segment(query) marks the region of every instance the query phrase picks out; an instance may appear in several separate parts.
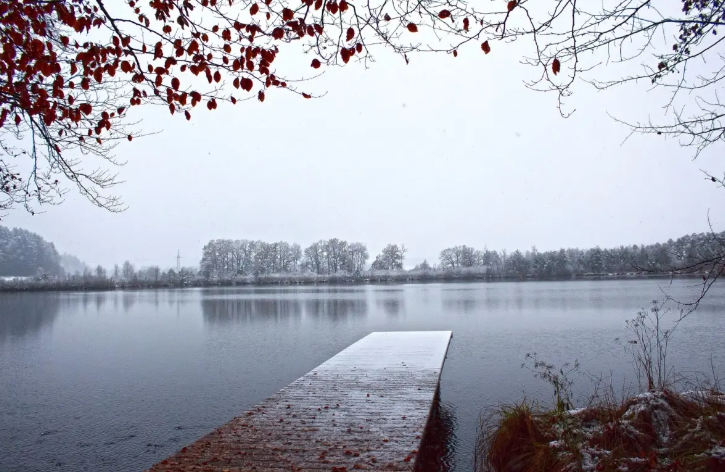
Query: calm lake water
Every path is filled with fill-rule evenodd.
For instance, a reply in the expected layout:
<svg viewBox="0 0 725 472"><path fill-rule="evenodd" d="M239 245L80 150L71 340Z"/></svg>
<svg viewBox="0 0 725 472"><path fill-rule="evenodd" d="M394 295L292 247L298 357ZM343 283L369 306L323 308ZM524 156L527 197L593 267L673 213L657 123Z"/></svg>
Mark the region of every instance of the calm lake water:
<svg viewBox="0 0 725 472"><path fill-rule="evenodd" d="M541 358L556 364L578 359L583 370L596 374L614 372L615 386L635 379L628 358L614 338L627 337L623 324L662 292L685 298L692 293L692 281L604 281L383 285L373 286L201 289L128 292L0 294L0 472L60 471L140 471L234 417L371 332L403 330L453 330L453 338L443 371L440 391L442 430L447 432L442 470L469 471L478 417L486 407L527 397L550 401L552 389L521 367L526 352L537 352ZM710 371L711 360L719 374L725 378L725 289L716 286L700 309L680 325L671 347L671 360L682 372ZM591 382L577 376L574 390L583 396L591 390Z"/></svg>

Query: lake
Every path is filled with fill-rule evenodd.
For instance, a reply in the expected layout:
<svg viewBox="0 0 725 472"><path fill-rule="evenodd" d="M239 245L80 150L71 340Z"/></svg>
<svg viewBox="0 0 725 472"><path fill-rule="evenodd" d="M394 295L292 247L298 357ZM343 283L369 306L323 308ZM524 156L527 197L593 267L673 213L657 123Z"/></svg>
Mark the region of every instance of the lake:
<svg viewBox="0 0 725 472"><path fill-rule="evenodd" d="M627 355L614 338L628 339L624 322L665 292L684 299L691 296L697 281L631 280L500 283L459 283L315 287L274 287L75 293L0 294L0 470L4 472L61 471L141 471L282 388L370 332L405 330L453 330L453 337L442 374L440 390L440 416L445 437L439 470L469 471L479 414L486 408L526 397L550 401L552 389L521 366L526 353L537 352L540 358L557 365L578 360L583 372L611 374L616 388L636 380ZM690 375L714 369L725 378L725 289L715 286L699 309L679 326L671 344L669 359L680 371ZM575 377L574 392L585 397L592 389L592 382L581 374Z"/></svg>

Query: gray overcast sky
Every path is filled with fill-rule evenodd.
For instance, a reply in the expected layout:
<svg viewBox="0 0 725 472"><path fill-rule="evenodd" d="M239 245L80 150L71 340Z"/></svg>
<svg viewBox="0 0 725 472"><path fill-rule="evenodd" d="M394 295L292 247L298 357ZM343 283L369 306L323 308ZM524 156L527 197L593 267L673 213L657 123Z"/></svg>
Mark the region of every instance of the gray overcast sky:
<svg viewBox="0 0 725 472"><path fill-rule="evenodd" d="M88 264L110 266L128 259L139 267L154 264L173 267L177 249L181 251L184 265L198 265L203 244L214 238L285 240L305 246L317 239L336 237L367 243L372 257L388 242L406 243L409 267L425 258L435 263L440 249L457 244L512 250L537 246L540 250L656 242L707 229L707 209L722 230L723 191L704 181L700 168L720 173L714 147L693 163L692 151L653 136L634 136L622 145L629 132L606 114L632 120L662 116L663 95L642 85L598 93L583 84L567 102L577 112L567 120L558 115L555 95L532 92L521 83L535 71L519 64L515 47L499 45L486 57L475 47L464 49L459 57L416 55L409 64L383 50L369 70L358 64L332 70L310 83L307 91L328 94L319 100L306 100L282 91L270 91L264 104L253 101L221 106L213 113L200 106L191 122L173 118L163 109L133 109L146 131L164 131L120 146L116 155L129 163L118 170L125 183L116 188L129 208L122 214L109 214L70 192L65 203L33 217L16 209L1 224L27 228L54 242L60 252L74 253ZM309 56L289 57L301 74L309 72Z"/></svg>

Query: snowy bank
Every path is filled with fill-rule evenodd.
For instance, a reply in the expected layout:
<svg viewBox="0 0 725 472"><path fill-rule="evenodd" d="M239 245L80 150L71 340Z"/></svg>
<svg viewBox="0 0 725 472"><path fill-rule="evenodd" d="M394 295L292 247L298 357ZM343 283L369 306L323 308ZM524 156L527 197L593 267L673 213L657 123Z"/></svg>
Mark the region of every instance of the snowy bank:
<svg viewBox="0 0 725 472"><path fill-rule="evenodd" d="M716 472L725 471L725 394L711 391L677 393L669 391L643 393L619 404L598 405L562 412L537 410L535 405L527 403L500 409L488 432L483 432L479 442L477 466L479 470L501 472L534 471L712 471Z"/></svg>

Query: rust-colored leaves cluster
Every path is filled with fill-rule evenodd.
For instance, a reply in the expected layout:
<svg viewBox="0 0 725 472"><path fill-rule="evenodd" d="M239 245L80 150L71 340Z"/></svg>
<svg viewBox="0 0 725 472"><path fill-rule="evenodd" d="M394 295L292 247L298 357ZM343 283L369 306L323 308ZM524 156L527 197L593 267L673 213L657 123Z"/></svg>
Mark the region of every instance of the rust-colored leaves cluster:
<svg viewBox="0 0 725 472"><path fill-rule="evenodd" d="M557 75L560 71L561 65L559 59L555 58L552 63L552 71L554 75Z"/></svg>
<svg viewBox="0 0 725 472"><path fill-rule="evenodd" d="M171 114L182 112L187 120L191 118L191 109L204 101L208 110L216 110L220 101L237 102L237 97L224 92L225 83L248 93L257 88L257 98L263 102L266 90L272 87L287 88L287 83L272 72L279 49L270 41L321 35L323 26L313 23L307 24L289 7L277 12L282 21L274 25L270 13L266 13L267 23L230 21L220 13L216 17L220 24L201 27L202 9L219 12L220 4L213 0L201 1L201 9L188 2L183 3L185 11L174 0L155 0L147 4L130 0L126 5L132 10L122 17L112 16L101 3L89 3L84 0L58 0L49 2L15 1L0 3L0 34L3 40L0 55L0 127L26 125L35 129L41 125L53 130L44 133L45 139L54 144L57 152L91 136L100 144L103 133L119 138L132 136L114 134L128 108L149 103L165 105ZM249 8L250 19L271 6L268 0L262 4L256 3ZM363 49L357 43L347 50L348 57ZM350 43L358 34L350 27L346 38ZM350 6L343 0L336 8L344 12ZM155 34L139 35L140 27ZM312 67L319 68L322 64L316 59ZM264 36L266 41L254 42ZM205 82L209 87L202 91Z"/></svg>
<svg viewBox="0 0 725 472"><path fill-rule="evenodd" d="M104 139L133 139L123 128L123 120L131 108L149 104L161 105L173 115L179 114L189 121L198 105L214 112L223 102L234 104L239 100L255 98L262 103L271 89L288 87L287 82L275 72L280 44L307 38L312 48L311 68L319 69L328 64L347 64L356 56L367 55L366 34L385 35L384 28L401 29L407 33L417 33L425 27L435 29L438 20L462 21L463 31L467 33L476 19L467 17L464 9L443 9L411 22L407 15L392 17L381 12L374 29L362 9L347 0L301 0L301 4L260 0L242 4L232 1L125 0L108 12L102 2L83 0L8 0L0 2L0 34L3 40L0 55L0 128L45 128L42 134L56 152L88 142L102 143ZM491 51L487 41L480 46L487 55ZM410 49L403 49L402 54L408 64ZM310 94L294 89L302 98L311 98ZM558 61L554 61L553 72L558 74ZM517 3L513 1L508 3L510 11Z"/></svg>

